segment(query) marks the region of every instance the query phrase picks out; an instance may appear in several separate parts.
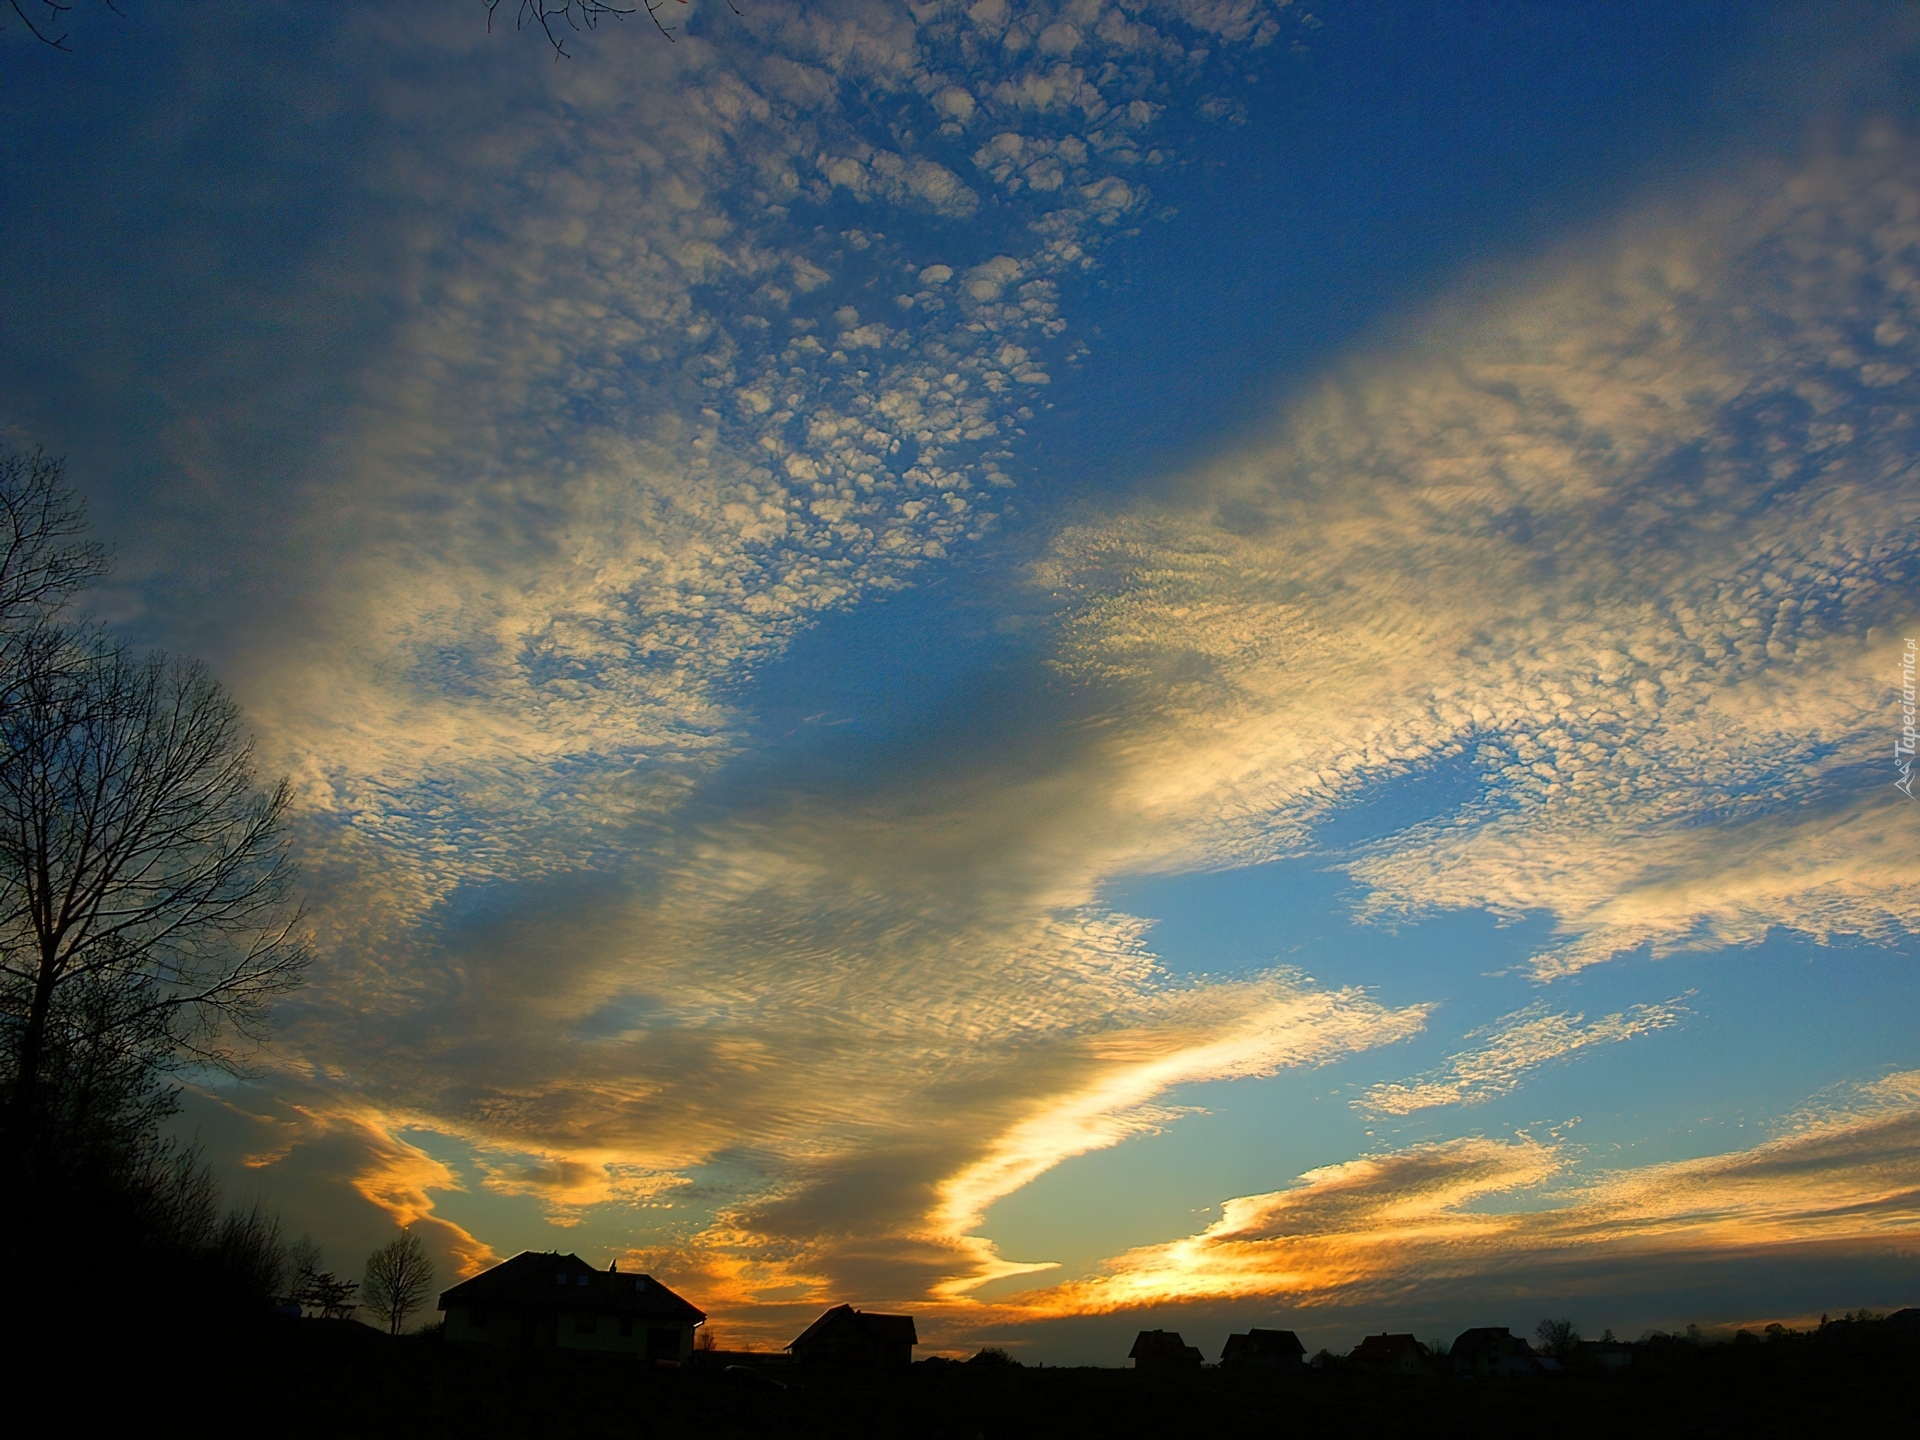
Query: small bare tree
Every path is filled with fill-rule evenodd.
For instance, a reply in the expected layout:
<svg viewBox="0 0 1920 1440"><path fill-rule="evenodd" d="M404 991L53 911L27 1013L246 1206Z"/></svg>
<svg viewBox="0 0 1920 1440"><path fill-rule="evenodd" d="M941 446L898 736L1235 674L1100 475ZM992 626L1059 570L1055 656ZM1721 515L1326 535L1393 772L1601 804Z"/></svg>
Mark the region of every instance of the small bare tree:
<svg viewBox="0 0 1920 1440"><path fill-rule="evenodd" d="M1570 1319L1542 1319L1536 1329L1536 1338L1543 1353L1561 1360L1569 1359L1578 1349L1582 1340Z"/></svg>
<svg viewBox="0 0 1920 1440"><path fill-rule="evenodd" d="M399 1336L407 1318L423 1304L433 1284L434 1266L412 1230L403 1230L399 1235L369 1256L360 1292L361 1302L388 1322L390 1334Z"/></svg>

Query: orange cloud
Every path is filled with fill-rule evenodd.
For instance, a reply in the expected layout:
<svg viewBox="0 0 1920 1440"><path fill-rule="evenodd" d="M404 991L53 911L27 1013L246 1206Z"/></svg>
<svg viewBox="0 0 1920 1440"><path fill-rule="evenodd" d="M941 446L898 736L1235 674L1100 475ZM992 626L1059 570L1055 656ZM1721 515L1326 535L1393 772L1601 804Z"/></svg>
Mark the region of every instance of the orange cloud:
<svg viewBox="0 0 1920 1440"><path fill-rule="evenodd" d="M1522 1136L1508 1140L1465 1138L1359 1159L1309 1172L1292 1189L1228 1200L1220 1220L1196 1236L1125 1252L1093 1276L1016 1298L1033 1319L1187 1300L1283 1295L1295 1306L1350 1301L1422 1281L1482 1274L1530 1257L1616 1254L1626 1250L1703 1252L1812 1241L1875 1245L1920 1235L1920 1071L1908 1071L1861 1088L1843 1103L1809 1109L1775 1138L1749 1150L1604 1174L1588 1183L1554 1188L1570 1161L1561 1148ZM1482 1208L1486 1201L1538 1192L1532 1207Z"/></svg>
<svg viewBox="0 0 1920 1440"><path fill-rule="evenodd" d="M294 1107L320 1134L346 1132L356 1144L361 1157L349 1183L360 1196L390 1216L402 1228L430 1228L438 1233L440 1247L453 1256L462 1277L477 1273L503 1258L487 1244L459 1225L435 1215L429 1189L454 1190L465 1188L451 1169L422 1150L399 1139L390 1120L366 1110L322 1110Z"/></svg>

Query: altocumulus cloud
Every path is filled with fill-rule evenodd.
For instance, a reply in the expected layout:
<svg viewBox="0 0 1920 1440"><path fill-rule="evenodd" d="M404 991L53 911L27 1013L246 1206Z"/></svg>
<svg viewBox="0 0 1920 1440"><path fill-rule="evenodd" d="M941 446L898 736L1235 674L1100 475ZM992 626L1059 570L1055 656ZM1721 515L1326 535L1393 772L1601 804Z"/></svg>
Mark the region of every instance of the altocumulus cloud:
<svg viewBox="0 0 1920 1440"><path fill-rule="evenodd" d="M731 687L821 614L901 584L986 534L1003 507L1023 427L1072 350L1060 293L1145 213L1178 85L1271 44L1284 16L1259 3L1019 8L754 9L727 48L700 40L522 78L516 133L431 122L388 158L408 211L410 300L311 494L349 530L318 627L242 670L270 754L298 775L328 963L294 1021L263 1166L317 1164L394 1218L433 1221L433 1196L469 1183L405 1138L410 1126L457 1137L478 1156L475 1183L571 1222L606 1204L686 1203L681 1253L717 1309L843 1293L966 1309L978 1283L1035 1267L978 1238L986 1207L1057 1163L1169 1123L1173 1086L1321 1064L1414 1034L1431 1013L1277 969L1220 983L1176 984L1099 888L1116 874L1224 867L1304 851L1314 822L1372 785L1464 756L1484 778L1479 801L1345 861L1369 890L1364 918L1468 907L1554 917L1560 935L1532 964L1548 980L1634 948L1737 943L1783 924L1815 936L1910 934L1920 891L1875 859L1912 853L1916 821L1859 779L1883 739L1883 699L1920 508L1902 436L1917 394L1916 154L1873 135L1795 171L1761 170L1619 227L1441 313L1285 406L1270 436L1132 508L1061 531L1034 579L1064 607L1053 667L1063 691L1099 697L1099 721L1010 756L932 757L911 773L718 814L691 803L745 742ZM1471 1208L1557 1181L1568 1154L1532 1138L1462 1138L1313 1171L1299 1189L1232 1201L1220 1226L1008 1308L1039 1316L1203 1293L1329 1293L1444 1254L1465 1264L1593 1237L1710 1235L1712 1204L1738 1202L1740 1234L1844 1233L1868 1148L1881 1175L1905 1175L1911 1086L1898 1079L1746 1156L1615 1177L1532 1218ZM1588 1024L1542 1009L1404 1089L1465 1100L1515 1084L1532 1065L1668 1021L1653 1005ZM1831 1188L1765 1210L1759 1183L1818 1150ZM444 40L398 18L395 42L429 53Z"/></svg>
<svg viewBox="0 0 1920 1440"><path fill-rule="evenodd" d="M1562 938L1531 962L1545 980L1634 949L1751 943L1777 924L1817 937L1910 935L1920 917L1920 891L1897 858L1920 839L1920 819L1868 767L1887 747L1885 702L1915 573L1920 495L1907 438L1916 399L1916 157L1910 143L1876 132L1793 173L1765 170L1594 239L1499 298L1481 297L1296 401L1275 440L1189 480L1175 501L1063 534L1041 578L1072 599L1076 616L1062 666L1138 688L1132 790L1166 865L1225 864L1300 851L1313 821L1368 787L1462 756L1481 774L1481 798L1349 860L1370 893L1361 913L1378 919L1454 906L1555 916Z"/></svg>
<svg viewBox="0 0 1920 1440"><path fill-rule="evenodd" d="M298 776L327 964L289 1026L270 1163L298 1169L303 1145L366 1142L353 1189L398 1220L422 1219L429 1189L534 1196L562 1223L597 1205L693 1193L719 1296L795 1284L906 1298L1000 1274L1007 1264L967 1233L990 1201L1061 1159L1165 1122L1154 1098L1185 1081L1313 1064L1410 1034L1425 1015L1280 971L1217 986L1172 986L1140 942L1140 923L1092 904L1102 807L1077 791L1085 771L927 797L925 789L688 822L680 810L742 743L728 688L822 613L898 585L994 525L1021 429L1070 352L1058 292L1145 212L1167 103L1281 35L1279 9L1264 2L1007 8L988 4L756 10L724 47L699 39L503 81L428 18L386 17L376 40L419 59L448 48L444 105L383 157L381 182L406 213L406 304L308 492L330 544L314 613L240 669L269 756ZM459 1136L479 1157L471 1183L404 1138L411 1127ZM495 85L515 94L512 138L465 119L496 104ZM403 65L385 100L411 113L420 77Z"/></svg>
<svg viewBox="0 0 1920 1440"><path fill-rule="evenodd" d="M1588 1023L1583 1014L1555 1012L1542 1000L1471 1033L1467 1038L1483 1040L1480 1045L1449 1057L1441 1067L1408 1081L1372 1085L1354 1105L1380 1115L1404 1115L1422 1109L1487 1100L1516 1090L1530 1071L1595 1045L1621 1042L1672 1026L1687 1012L1679 997L1669 1002L1635 1006Z"/></svg>

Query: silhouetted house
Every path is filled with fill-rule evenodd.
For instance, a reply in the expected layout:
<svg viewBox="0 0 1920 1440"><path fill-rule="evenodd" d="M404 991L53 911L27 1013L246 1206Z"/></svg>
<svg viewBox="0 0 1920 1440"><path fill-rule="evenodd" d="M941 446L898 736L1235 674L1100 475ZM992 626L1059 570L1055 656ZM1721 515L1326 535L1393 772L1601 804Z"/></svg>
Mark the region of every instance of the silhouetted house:
<svg viewBox="0 0 1920 1440"><path fill-rule="evenodd" d="M1537 1374L1538 1370L1531 1349L1525 1340L1515 1337L1504 1327L1480 1327L1464 1331L1454 1342L1449 1354L1454 1374L1490 1378Z"/></svg>
<svg viewBox="0 0 1920 1440"><path fill-rule="evenodd" d="M1153 1330L1139 1332L1129 1355L1136 1370L1168 1372L1198 1370L1203 1364L1203 1357L1198 1348L1187 1345L1178 1332Z"/></svg>
<svg viewBox="0 0 1920 1440"><path fill-rule="evenodd" d="M705 1322L705 1314L650 1276L597 1270L572 1254L524 1252L442 1293L437 1307L446 1313L445 1338L450 1342L513 1347L542 1347L624 1353L652 1361L684 1362L692 1355L695 1328Z"/></svg>
<svg viewBox="0 0 1920 1440"><path fill-rule="evenodd" d="M1920 1330L1920 1308L1908 1307L1888 1315L1883 1322L1891 1330Z"/></svg>
<svg viewBox="0 0 1920 1440"><path fill-rule="evenodd" d="M1232 1334L1227 1338L1219 1363L1222 1370L1259 1371L1275 1371L1288 1374L1305 1373L1305 1349L1293 1331L1256 1329L1243 1333Z"/></svg>
<svg viewBox="0 0 1920 1440"><path fill-rule="evenodd" d="M1349 1357L1351 1367L1370 1373L1385 1375L1431 1375L1437 1372L1431 1352L1411 1334L1383 1334L1365 1338Z"/></svg>
<svg viewBox="0 0 1920 1440"><path fill-rule="evenodd" d="M902 1366L910 1365L918 1337L912 1317L859 1311L846 1304L829 1309L786 1348L798 1362L809 1364L838 1364Z"/></svg>

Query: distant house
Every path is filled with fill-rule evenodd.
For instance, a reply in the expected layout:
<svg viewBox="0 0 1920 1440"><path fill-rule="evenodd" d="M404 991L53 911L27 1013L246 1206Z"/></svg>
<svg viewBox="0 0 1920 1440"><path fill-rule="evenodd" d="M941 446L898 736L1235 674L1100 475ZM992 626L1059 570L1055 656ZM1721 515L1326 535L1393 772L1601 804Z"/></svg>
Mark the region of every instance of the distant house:
<svg viewBox="0 0 1920 1440"><path fill-rule="evenodd" d="M558 1348L623 1353L651 1361L683 1362L692 1355L695 1328L705 1322L705 1314L650 1276L597 1270L573 1254L525 1252L442 1293L437 1307L446 1313L445 1337L449 1342L512 1347Z"/></svg>
<svg viewBox="0 0 1920 1440"><path fill-rule="evenodd" d="M1435 1374L1437 1369L1430 1351L1411 1334L1383 1334L1366 1337L1349 1358L1354 1367L1373 1374L1406 1376Z"/></svg>
<svg viewBox="0 0 1920 1440"><path fill-rule="evenodd" d="M1129 1354L1136 1370L1167 1372L1198 1370L1204 1364L1202 1354L1198 1348L1187 1345L1179 1333L1161 1330L1140 1331Z"/></svg>
<svg viewBox="0 0 1920 1440"><path fill-rule="evenodd" d="M863 1312L844 1304L828 1310L786 1348L802 1364L836 1364L909 1366L918 1339L912 1316Z"/></svg>
<svg viewBox="0 0 1920 1440"><path fill-rule="evenodd" d="M1454 1374L1489 1378L1538 1374L1538 1369L1532 1351L1526 1341L1514 1336L1504 1327L1479 1327L1464 1331L1454 1342L1449 1352Z"/></svg>
<svg viewBox="0 0 1920 1440"><path fill-rule="evenodd" d="M1293 1331L1257 1329L1244 1333L1230 1334L1226 1341L1219 1363L1222 1370L1259 1371L1276 1371L1289 1374L1304 1373L1305 1350Z"/></svg>

